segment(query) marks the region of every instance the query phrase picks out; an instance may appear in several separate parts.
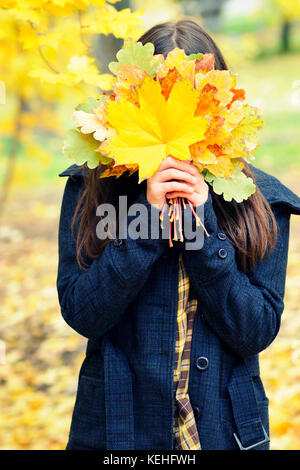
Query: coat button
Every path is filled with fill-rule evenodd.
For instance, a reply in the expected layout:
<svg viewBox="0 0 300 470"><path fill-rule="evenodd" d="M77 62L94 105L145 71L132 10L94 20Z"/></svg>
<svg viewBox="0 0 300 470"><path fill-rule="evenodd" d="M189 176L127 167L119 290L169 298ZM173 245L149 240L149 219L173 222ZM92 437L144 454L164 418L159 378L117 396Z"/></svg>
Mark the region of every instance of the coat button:
<svg viewBox="0 0 300 470"><path fill-rule="evenodd" d="M198 407L193 407L194 416L195 420L198 420L200 415L200 411Z"/></svg>
<svg viewBox="0 0 300 470"><path fill-rule="evenodd" d="M221 248L220 250L219 248L218 255L219 257L223 259L227 257L227 250L223 248Z"/></svg>
<svg viewBox="0 0 300 470"><path fill-rule="evenodd" d="M217 235L217 237L221 240L226 240L227 237L226 236L223 232L219 232Z"/></svg>
<svg viewBox="0 0 300 470"><path fill-rule="evenodd" d="M201 356L197 358L195 364L198 370L203 371L207 369L209 364L208 358Z"/></svg>
<svg viewBox="0 0 300 470"><path fill-rule="evenodd" d="M113 243L114 243L114 245L118 247L122 245L123 241L124 240L119 239L115 239Z"/></svg>

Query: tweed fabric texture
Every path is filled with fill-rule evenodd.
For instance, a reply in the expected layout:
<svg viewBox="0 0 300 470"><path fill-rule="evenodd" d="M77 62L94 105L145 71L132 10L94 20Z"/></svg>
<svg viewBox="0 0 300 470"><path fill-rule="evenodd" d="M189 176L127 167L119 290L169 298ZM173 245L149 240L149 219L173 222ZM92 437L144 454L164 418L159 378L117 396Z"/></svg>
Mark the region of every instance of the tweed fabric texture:
<svg viewBox="0 0 300 470"><path fill-rule="evenodd" d="M59 260L57 286L61 312L66 322L76 331L87 338L86 356L81 366L67 449L78 450L140 450L173 450L173 428L174 404L173 383L177 320L178 276L178 253L175 246L169 249L168 240L142 239L126 239L109 242L100 258L90 261L89 269L81 270L76 259L76 245L71 232L71 224L76 203L84 187L83 176L71 177L69 169L61 174L68 177L62 204L59 231ZM268 347L278 333L282 314L288 252L290 214L300 214L300 198L277 179L251 166L256 178L256 183L270 205L275 216L279 231L275 250L265 256L248 274L241 270L234 247L229 238L222 235L210 196L204 207L205 225L211 237L205 237L203 248L193 251L186 250L184 243L178 242L191 287L200 307L194 321L190 358L189 395L192 406L199 411L197 424L202 450L240 450L234 435L238 437L244 448L262 440L262 426L269 433L268 402L260 376L259 353ZM197 369L197 360L200 356L208 359L208 367L204 370ZM138 201L145 204L150 221L150 207L143 191ZM265 450L269 448L266 443L258 449ZM257 402L253 407L253 391Z"/></svg>

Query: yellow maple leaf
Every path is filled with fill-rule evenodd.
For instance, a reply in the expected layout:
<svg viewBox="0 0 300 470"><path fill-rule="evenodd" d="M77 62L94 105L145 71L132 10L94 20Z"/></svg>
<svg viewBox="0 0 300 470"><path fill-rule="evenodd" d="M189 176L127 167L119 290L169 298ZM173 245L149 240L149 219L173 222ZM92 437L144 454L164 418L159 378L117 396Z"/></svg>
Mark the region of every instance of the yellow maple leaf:
<svg viewBox="0 0 300 470"><path fill-rule="evenodd" d="M240 156L241 147L233 151L231 141L235 130L239 124L245 117L245 111L243 105L237 101L228 109L226 106L212 111L215 115L211 118L209 126L205 133L205 138L201 141L194 144L190 147L191 154L194 162L200 163L210 170L209 165L213 165L213 174L218 177L224 176L228 176L232 173L233 167L227 159L236 158ZM227 158L223 160L219 160L220 155ZM204 112L209 115L210 108L208 106L208 111ZM198 115L199 105L195 114ZM201 93L200 100L200 104L203 95ZM205 104L209 104L208 100Z"/></svg>
<svg viewBox="0 0 300 470"><path fill-rule="evenodd" d="M201 90L208 84L215 87L217 91L215 97L220 102L221 106L225 106L231 101L234 94L231 90L235 85L236 81L236 77L226 70L210 70L205 76L198 72L196 79L196 88Z"/></svg>
<svg viewBox="0 0 300 470"><path fill-rule="evenodd" d="M192 83L194 75L195 67L195 62L188 59L183 49L178 48L174 48L173 50L169 52L164 62L158 66L156 75L158 79L162 79L168 74L169 70L171 70L175 67L180 74L185 78L189 78Z"/></svg>
<svg viewBox="0 0 300 470"><path fill-rule="evenodd" d="M213 174L217 177L227 177L231 175L234 169L234 166L231 159L229 157L225 156L221 156L217 158L217 163L215 164L206 164L205 167L207 169Z"/></svg>
<svg viewBox="0 0 300 470"><path fill-rule="evenodd" d="M255 150L258 145L258 130L262 128L264 124L264 122L261 118L258 113L258 109L247 104L243 106L243 118L239 121L237 125L231 132L231 139L225 143L224 142L223 148L225 153L232 156L232 158L248 155L255 151Z"/></svg>
<svg viewBox="0 0 300 470"><path fill-rule="evenodd" d="M200 92L194 88L188 79L181 80L175 83L167 101L166 101L161 92L161 84L150 77L146 77L142 85L137 90L140 107L122 99L109 102L107 106L107 122L115 129L116 134L108 138L103 150L111 154L117 164L139 164L139 182L152 176L166 156L171 155L182 160L191 158L189 147L190 145L203 139L208 123L207 118L194 116Z"/></svg>
<svg viewBox="0 0 300 470"><path fill-rule="evenodd" d="M142 70L139 66L132 66L127 64L123 64L118 67L116 72L116 76L113 81L112 89L116 95L130 101L134 104L138 104L138 99L136 89L137 85L138 86L143 82L146 72Z"/></svg>

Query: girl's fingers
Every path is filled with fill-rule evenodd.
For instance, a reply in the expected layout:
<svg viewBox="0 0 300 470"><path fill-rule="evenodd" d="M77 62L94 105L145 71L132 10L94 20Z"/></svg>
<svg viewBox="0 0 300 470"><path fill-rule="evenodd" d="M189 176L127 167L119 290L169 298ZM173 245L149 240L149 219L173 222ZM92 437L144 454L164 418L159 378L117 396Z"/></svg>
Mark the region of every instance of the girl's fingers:
<svg viewBox="0 0 300 470"><path fill-rule="evenodd" d="M176 168L179 170L189 173L193 175L196 175L198 171L194 166L189 163L190 160L185 160L187 161L182 160L169 156L163 160L158 170L158 171L162 171L167 169L170 168Z"/></svg>
<svg viewBox="0 0 300 470"><path fill-rule="evenodd" d="M196 175L200 181L204 180L204 177L203 176L199 171L195 165L193 161L194 160L187 160L190 166L194 168L196 171Z"/></svg>
<svg viewBox="0 0 300 470"><path fill-rule="evenodd" d="M170 168L163 170L158 173L158 181L162 182L170 180L181 180L185 181L194 185L197 181L197 177L192 175L193 174L174 168Z"/></svg>
<svg viewBox="0 0 300 470"><path fill-rule="evenodd" d="M171 192L185 192L190 194L194 192L194 187L189 185L188 184L176 181L171 181L169 182L161 183L162 185L163 190L164 194Z"/></svg>
<svg viewBox="0 0 300 470"><path fill-rule="evenodd" d="M176 191L172 192L169 192L165 195L167 199L168 198L175 198L179 197L188 198L191 196L191 193L184 192L180 191Z"/></svg>

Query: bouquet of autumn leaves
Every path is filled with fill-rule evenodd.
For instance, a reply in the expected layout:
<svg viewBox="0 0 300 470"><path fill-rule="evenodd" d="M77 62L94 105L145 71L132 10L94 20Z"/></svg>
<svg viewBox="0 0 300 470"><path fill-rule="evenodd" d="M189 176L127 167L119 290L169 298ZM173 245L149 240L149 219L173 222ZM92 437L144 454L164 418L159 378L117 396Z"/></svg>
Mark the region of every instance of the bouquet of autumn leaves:
<svg viewBox="0 0 300 470"><path fill-rule="evenodd" d="M153 175L164 158L169 155L182 160L191 159L215 193L223 195L224 200L241 202L255 192L255 183L242 172L244 161L254 160L253 153L257 146L257 134L263 123L256 108L245 102L245 90L236 88L236 76L225 70L214 70L214 54L206 53L186 55L183 49L175 48L165 57L154 53L153 43L142 44L131 39L126 41L116 56L119 61L108 64L112 75L111 92L102 92L98 98L91 97L76 107L72 117L76 128L69 130L62 151L78 165L86 163L89 168L106 165L100 177L119 176L126 171L139 173L139 183ZM189 199L177 198L165 203L160 215L168 208L170 227L170 239L183 241L181 218L182 208L189 204L198 224L202 224ZM174 237L171 237L171 223L174 227ZM176 232L176 219L179 220L179 228Z"/></svg>

